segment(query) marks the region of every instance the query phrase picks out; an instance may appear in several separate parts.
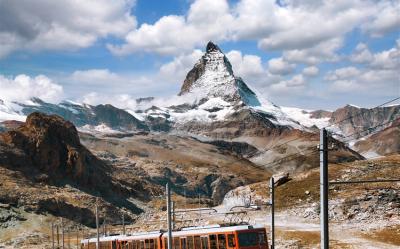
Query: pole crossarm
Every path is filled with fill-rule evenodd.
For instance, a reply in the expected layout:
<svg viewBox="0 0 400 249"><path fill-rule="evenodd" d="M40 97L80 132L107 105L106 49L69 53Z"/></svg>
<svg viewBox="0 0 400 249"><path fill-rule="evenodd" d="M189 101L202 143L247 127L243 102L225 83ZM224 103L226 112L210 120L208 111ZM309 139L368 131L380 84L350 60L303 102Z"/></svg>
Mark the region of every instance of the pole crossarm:
<svg viewBox="0 0 400 249"><path fill-rule="evenodd" d="M355 184L372 183L378 183L395 182L400 182L400 179L373 179L369 180L363 180L345 181L332 181L328 183L334 185L345 184Z"/></svg>

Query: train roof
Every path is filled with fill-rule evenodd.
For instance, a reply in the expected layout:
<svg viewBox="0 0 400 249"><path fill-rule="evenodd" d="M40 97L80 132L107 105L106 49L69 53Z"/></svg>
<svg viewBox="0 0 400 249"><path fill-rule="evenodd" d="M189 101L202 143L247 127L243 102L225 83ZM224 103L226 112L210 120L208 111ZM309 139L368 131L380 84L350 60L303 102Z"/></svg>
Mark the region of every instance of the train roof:
<svg viewBox="0 0 400 249"><path fill-rule="evenodd" d="M219 233L240 231L263 228L263 225L256 225L254 226L248 225L226 226L226 227L218 225L210 225L212 226L191 227L185 228L180 231L173 231L172 234L173 237L177 236L198 235L212 233ZM107 241L122 240L139 240L159 238L161 236L164 238L168 236L168 233L165 231L153 231L151 232L143 232L124 235L102 236L98 239L103 242ZM84 244L96 242L98 238L93 238L80 240Z"/></svg>
<svg viewBox="0 0 400 249"><path fill-rule="evenodd" d="M187 228L183 230L179 231L173 231L172 234L173 237L178 236L194 235L198 234L219 233L230 232L247 230L260 228L262 228L258 226L244 225L240 225L238 226L229 226L223 227L219 226L199 227ZM168 235L167 233L163 233L162 237L167 237Z"/></svg>

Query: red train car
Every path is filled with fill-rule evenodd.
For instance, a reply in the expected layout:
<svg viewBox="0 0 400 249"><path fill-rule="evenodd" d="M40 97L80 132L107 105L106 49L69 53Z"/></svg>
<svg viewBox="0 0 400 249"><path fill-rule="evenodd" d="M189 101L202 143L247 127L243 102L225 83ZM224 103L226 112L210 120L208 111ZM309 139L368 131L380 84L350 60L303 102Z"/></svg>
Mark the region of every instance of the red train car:
<svg viewBox="0 0 400 249"><path fill-rule="evenodd" d="M255 227L247 225L241 225L239 226L225 226L227 227L215 226L186 228L179 231L172 231L172 249L268 249L268 245L266 231L264 227ZM168 233L164 232L158 231L157 232L137 233L129 235L121 235L101 237L99 248L102 249L168 249L167 240ZM81 249L96 249L96 238L91 238L81 241Z"/></svg>

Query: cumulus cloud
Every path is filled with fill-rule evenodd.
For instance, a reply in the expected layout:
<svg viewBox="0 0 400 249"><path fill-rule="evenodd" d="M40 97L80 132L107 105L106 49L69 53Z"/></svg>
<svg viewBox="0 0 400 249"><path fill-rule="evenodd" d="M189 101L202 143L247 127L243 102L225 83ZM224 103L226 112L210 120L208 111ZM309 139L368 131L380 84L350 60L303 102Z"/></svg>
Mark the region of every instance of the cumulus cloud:
<svg viewBox="0 0 400 249"><path fill-rule="evenodd" d="M231 63L234 71L235 75L246 78L250 78L259 76L265 73L265 69L263 68L262 61L260 57L255 55L249 55L247 54L243 55L240 51L234 50L232 50L226 54L227 57Z"/></svg>
<svg viewBox="0 0 400 249"><path fill-rule="evenodd" d="M371 52L366 44L362 43L358 44L355 49L354 53L349 56L350 61L357 63L364 64L370 67L378 69L400 69L400 39L398 39L395 46L393 48L375 53Z"/></svg>
<svg viewBox="0 0 400 249"><path fill-rule="evenodd" d="M330 85L330 90L334 92L344 92L357 89L359 91L377 95L387 95L393 93L393 91L400 93L400 80L399 76L400 64L400 40L398 40L395 47L393 48L375 53L371 53L365 44L360 44L356 47L355 52L349 59L355 62L362 63L361 67L357 67L351 66L337 69L333 71L329 71L324 78L332 83Z"/></svg>
<svg viewBox="0 0 400 249"><path fill-rule="evenodd" d="M292 73L296 66L295 64L291 64L287 61L281 57L279 58L274 58L268 61L268 68L269 72L273 74L286 75Z"/></svg>
<svg viewBox="0 0 400 249"><path fill-rule="evenodd" d="M36 97L48 102L55 103L59 101L63 98L63 87L60 85L54 82L49 78L43 75L39 75L35 77L32 77L22 74L13 78L9 78L3 75L0 75L0 99L11 102L15 101L18 102L25 102L30 100L31 98Z"/></svg>
<svg viewBox="0 0 400 249"><path fill-rule="evenodd" d="M136 20L134 16L130 15L130 11L134 4L134 0L120 0L110 1L106 0L92 1L85 1L63 0L56 1L50 0L28 1L22 1L4 0L0 2L0 58L16 50L31 50L35 51L48 50L73 50L90 46L99 38L111 35L119 37L124 35L130 30L136 28Z"/></svg>
<svg viewBox="0 0 400 249"><path fill-rule="evenodd" d="M325 77L326 80L333 81L346 79L355 77L356 76L360 75L361 71L358 69L352 66L348 67L346 67L338 69L328 72L326 76Z"/></svg>
<svg viewBox="0 0 400 249"><path fill-rule="evenodd" d="M285 50L283 53L283 58L290 62L299 63L303 63L313 65L326 61L334 62L339 60L341 56L337 55L337 51L341 48L344 42L342 38L336 38L322 42L315 46L310 48L305 49L301 49Z"/></svg>
<svg viewBox="0 0 400 249"><path fill-rule="evenodd" d="M360 43L356 46L355 51L350 57L350 59L352 62L359 63L367 63L372 61L373 57L372 53L369 50L366 44L364 43Z"/></svg>
<svg viewBox="0 0 400 249"><path fill-rule="evenodd" d="M193 52L186 54L182 54L178 56L173 58L172 61L166 63L162 65L161 66L159 70L160 78L165 81L172 82L183 82L184 78L188 72L201 57L204 53L200 50L194 50Z"/></svg>
<svg viewBox="0 0 400 249"><path fill-rule="evenodd" d="M372 17L370 21L361 26L362 30L369 33L374 37L380 37L387 33L400 29L400 5L398 1L381 1L378 5L376 11L378 14Z"/></svg>
<svg viewBox="0 0 400 249"><path fill-rule="evenodd" d="M193 50L194 46L203 45L210 40L219 41L224 40L227 36L228 23L233 22L232 17L229 11L229 6L226 0L196 0L191 5L187 15L185 16L170 15L161 17L158 21L153 24L144 23L138 28L128 33L125 37L125 44L121 45L115 45L109 44L108 47L113 54L120 55L124 55L137 52L153 52L161 54L171 54L176 55Z"/></svg>
<svg viewBox="0 0 400 249"><path fill-rule="evenodd" d="M137 105L136 99L132 95L126 94L110 94L94 92L90 92L90 93L84 95L80 100L84 103L92 105L107 104L111 104L119 108L126 109L135 109Z"/></svg>
<svg viewBox="0 0 400 249"><path fill-rule="evenodd" d="M283 80L275 84L272 84L269 88L271 91L279 93L289 94L295 92L299 90L304 89L306 83L303 75L302 74L298 74L296 75L295 75L291 78L287 80Z"/></svg>
<svg viewBox="0 0 400 249"><path fill-rule="evenodd" d="M303 69L302 73L303 75L311 77L314 76L318 75L319 71L319 68L315 66L309 66L311 67L307 67Z"/></svg>

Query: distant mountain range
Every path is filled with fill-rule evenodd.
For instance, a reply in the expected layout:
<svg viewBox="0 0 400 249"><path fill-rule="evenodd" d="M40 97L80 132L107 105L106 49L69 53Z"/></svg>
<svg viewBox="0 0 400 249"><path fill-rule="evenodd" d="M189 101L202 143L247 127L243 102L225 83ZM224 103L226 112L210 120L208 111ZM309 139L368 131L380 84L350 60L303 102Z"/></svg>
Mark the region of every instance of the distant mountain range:
<svg viewBox="0 0 400 249"><path fill-rule="evenodd" d="M361 136L367 135L368 128L387 123L377 130L390 126L392 121L400 118L400 105L369 109L348 105L333 111L319 110L315 111L286 107L280 107L263 98L253 90L239 77L235 76L230 62L217 45L211 42L207 44L205 53L188 73L179 94L166 103L159 104L154 97L137 99L138 106L132 110L123 110L108 104L94 106L70 101L64 101L58 104L47 103L37 98L32 99L26 103L7 103L0 100L0 121L13 120L24 121L26 116L36 111L48 114L56 114L74 123L80 131L92 133L126 133L149 132L164 132L192 136L204 141L213 140L221 140L243 142L247 143L259 149L261 153L251 159L255 162L262 163L270 161L309 145L311 141L317 139L316 135L319 128L326 127L334 133L337 139L343 139L352 147ZM279 152L280 148L271 154L274 150L263 153L265 149L298 137L297 143L286 143L284 153ZM383 149L375 152L379 154L396 152L391 149L387 150ZM7 122L0 125L0 129L6 130L8 126Z"/></svg>

